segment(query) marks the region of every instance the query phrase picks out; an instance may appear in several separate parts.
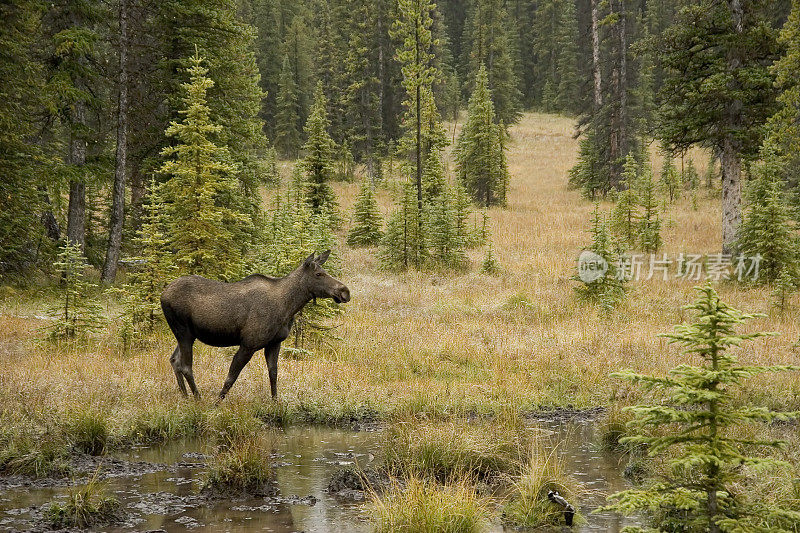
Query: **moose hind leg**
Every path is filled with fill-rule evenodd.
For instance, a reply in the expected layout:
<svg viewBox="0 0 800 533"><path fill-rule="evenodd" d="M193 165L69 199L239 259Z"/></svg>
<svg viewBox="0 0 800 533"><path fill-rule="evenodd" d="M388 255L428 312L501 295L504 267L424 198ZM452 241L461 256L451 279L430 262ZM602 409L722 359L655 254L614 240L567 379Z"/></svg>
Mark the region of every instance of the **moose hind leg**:
<svg viewBox="0 0 800 533"><path fill-rule="evenodd" d="M194 379L192 366L193 364L193 347L194 339L184 341L181 341L179 345L181 355L180 362L180 370L183 376L186 380L193 395L197 399L201 398Z"/></svg>
<svg viewBox="0 0 800 533"><path fill-rule="evenodd" d="M179 388L183 396L188 396L183 374L181 368L181 357L180 348L178 345L175 349L170 359L171 367L172 365L178 384Z"/></svg>
<svg viewBox="0 0 800 533"><path fill-rule="evenodd" d="M233 359L230 366L228 375L225 381L222 389L219 395L219 400L224 399L230 389L237 379L241 371L252 357L254 350L243 346L240 346Z"/></svg>

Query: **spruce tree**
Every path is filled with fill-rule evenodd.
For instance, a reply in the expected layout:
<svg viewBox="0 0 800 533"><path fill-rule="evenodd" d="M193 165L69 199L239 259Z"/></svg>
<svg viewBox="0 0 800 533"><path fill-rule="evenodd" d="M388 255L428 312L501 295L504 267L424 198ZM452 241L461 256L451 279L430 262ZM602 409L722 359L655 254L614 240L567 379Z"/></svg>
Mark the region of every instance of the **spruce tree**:
<svg viewBox="0 0 800 533"><path fill-rule="evenodd" d="M405 215L414 214L416 227L414 234L421 236L425 233L424 223L423 180L424 159L432 148L443 146L447 141L434 99L433 86L440 76L432 49L434 42L432 30L435 5L429 0L399 0L397 19L392 26L391 35L399 43L394 57L400 63L403 79L402 84L406 93L403 102L405 109L402 121L405 133L400 143L400 149L410 157L401 167L402 175L413 178L416 188L417 207L413 210L404 209ZM411 256L420 259L426 254L421 247ZM414 239L416 245L422 247L425 239ZM406 201L404 192L401 204ZM409 263L405 257L403 264ZM411 264L418 264L415 259Z"/></svg>
<svg viewBox="0 0 800 533"><path fill-rule="evenodd" d="M37 260L36 251L44 230L37 220L41 204L38 188L41 184L34 166L36 150L28 140L34 130L34 113L41 94L42 78L41 66L34 60L32 46L36 35L41 6L36 1L18 0L0 5L0 19L4 20L0 28L0 47L4 52L0 56L0 77L3 81L0 85L0 166L3 170L3 177L0 181L0 248L0 275L10 271L23 271Z"/></svg>
<svg viewBox="0 0 800 533"><path fill-rule="evenodd" d="M639 201L639 217L637 222L638 230L638 243L641 250L654 254L662 245L661 234L661 222L659 214L659 205L656 188L649 163L645 162L642 167L639 178L636 184L636 195Z"/></svg>
<svg viewBox="0 0 800 533"><path fill-rule="evenodd" d="M769 3L757 2L700 0L680 5L672 25L659 36L658 56L665 75L659 91L659 138L675 150L683 151L699 143L709 148L718 150L722 166L722 248L724 253L733 253L741 218L742 160L756 154L763 139L764 123L775 111L775 96L774 77L768 68L779 52L775 31L769 23Z"/></svg>
<svg viewBox="0 0 800 533"><path fill-rule="evenodd" d="M121 297L123 307L121 336L126 340L134 339L152 332L156 322L162 314L160 302L160 296L165 286L175 276L176 268L173 255L170 250L170 240L168 232L167 206L164 201L162 191L163 186L152 177L149 192L143 206L144 211L140 228L133 242L134 249L139 250L139 255L131 259L132 268L127 276L126 283L119 288L109 289L113 293Z"/></svg>
<svg viewBox="0 0 800 533"><path fill-rule="evenodd" d="M78 243L65 240L61 246L54 266L61 281L61 286L60 290L63 296L63 302L52 310L56 317L52 324L48 327L50 340L73 339L87 336L101 329L104 321L101 306L92 298L92 285L86 278L86 269L89 267Z"/></svg>
<svg viewBox="0 0 800 533"><path fill-rule="evenodd" d="M500 265L495 256L493 250L493 246L490 240L487 244L485 256L481 266L481 272L490 275L497 275L500 271Z"/></svg>
<svg viewBox="0 0 800 533"><path fill-rule="evenodd" d="M579 33L575 2L567 0L562 3L560 16L561 20L560 26L556 34L557 57L556 62L556 69L558 80L555 102L555 109L563 113L576 114L580 109L581 99L580 90L581 80L579 70L580 61L579 48Z"/></svg>
<svg viewBox="0 0 800 533"><path fill-rule="evenodd" d="M644 511L652 516L659 531L715 532L730 531L748 531L759 532L791 530L800 520L800 512L770 508L761 494L751 494L741 488L744 477L742 465L758 470L773 467L781 462L767 456L748 455L757 447L776 448L782 444L772 439L765 440L744 436L738 428L787 418L795 414L782 413L751 405L741 405L741 386L744 379L765 373L787 371L793 367L741 365L728 348L761 337L766 333L737 334L735 327L757 316L743 313L722 302L711 284L698 289L700 296L694 304L686 307L697 314L693 324L676 326L675 333L663 336L685 347L685 356L699 358L699 365L683 364L671 370L666 377L643 375L628 371L611 375L642 386L646 391L655 391L654 403L629 408L635 418L629 425L634 435L622 439L621 443L645 446L650 457L664 457L667 467L657 478L643 487L619 492L611 496L612 504L608 508L627 514ZM642 527L630 530L645 531Z"/></svg>
<svg viewBox="0 0 800 533"><path fill-rule="evenodd" d="M686 159L680 180L689 190L694 191L699 187L699 175L692 158L690 157Z"/></svg>
<svg viewBox="0 0 800 533"><path fill-rule="evenodd" d="M408 179L402 186L401 192L396 202L396 208L387 221L386 230L379 251L379 256L383 267L390 270L406 270L412 267L417 268L423 267L427 259L427 237L424 225L418 224L424 214L418 212L418 206L415 184Z"/></svg>
<svg viewBox="0 0 800 533"><path fill-rule="evenodd" d="M340 266L337 250L337 240L333 232L329 213L312 211L309 194L310 186L302 169L296 167L288 184L284 198L279 192L264 228L258 254L259 260L254 267L260 273L277 277L284 276L296 268L311 251L319 252L329 249L333 251L325 265L325 269L332 275L338 275ZM329 299L311 301L296 318L291 337L295 349L301 350L309 342L317 345L336 339L335 333L326 324L341 313L341 309Z"/></svg>
<svg viewBox="0 0 800 533"><path fill-rule="evenodd" d="M465 66L462 77L470 82L466 86L467 91L474 92L479 73L482 68L486 70L487 86L491 91L491 96L497 115L497 121L508 125L515 124L519 119L521 108L521 95L517 61L516 45L512 24L502 0L475 0L468 11L465 32Z"/></svg>
<svg viewBox="0 0 800 533"><path fill-rule="evenodd" d="M748 203L740 230L737 245L738 252L750 257L760 255L758 280L762 282L771 282L776 280L784 268L788 269L792 277L797 277L798 243L795 223L790 215L791 211L782 179L783 171L783 163L772 150L769 145L762 151L763 161L755 170L755 177L749 185L746 196Z"/></svg>
<svg viewBox="0 0 800 533"><path fill-rule="evenodd" d="M624 167L621 186L622 190L619 194L611 215L610 228L615 237L628 247L634 247L638 245L638 237L639 233L638 220L639 199L637 193L637 188L639 176L639 164L631 154L627 155Z"/></svg>
<svg viewBox="0 0 800 533"><path fill-rule="evenodd" d="M206 97L207 91L215 83L205 75L209 72L203 65L203 59L196 53L187 70L191 81L184 84L185 96L182 122L172 122L165 132L167 136L175 139L176 144L162 151L162 156L168 158L159 171L168 177L164 187L164 199L168 203L169 228L172 246L176 253L175 260L182 274L199 274L214 279L230 279L240 275L244 256L252 240L252 226L235 177L235 167L230 162L226 151L216 146L211 138L223 128L211 122Z"/></svg>
<svg viewBox="0 0 800 533"><path fill-rule="evenodd" d="M300 121L300 112L297 89L288 56L285 55L279 81L276 108L274 145L283 157L296 157L301 144L299 127Z"/></svg>
<svg viewBox="0 0 800 533"><path fill-rule="evenodd" d="M358 196L354 205L353 223L347 237L347 243L351 246L355 247L374 246L379 244L383 234L381 229L382 221L371 180L368 178L363 182Z"/></svg>
<svg viewBox="0 0 800 533"><path fill-rule="evenodd" d="M309 118L305 127L306 142L304 146L304 158L300 164L308 183L309 189L308 199L314 213L326 213L334 223L339 218L336 214L337 204L334 192L330 185L330 181L334 178L335 170L334 161L335 145L328 132L330 125L326 110L327 101L323 92L321 82L315 88L314 101Z"/></svg>
<svg viewBox="0 0 800 533"><path fill-rule="evenodd" d="M800 182L800 123L798 119L800 112L800 3L793 1L790 14L780 31L779 42L784 48L783 55L774 63L772 71L776 77L776 84L780 91L777 97L778 110L769 120L767 126L767 139L764 143L769 145L774 152L774 156L783 161L782 169L782 178L790 190L796 190ZM800 195L791 199L794 205L800 199Z"/></svg>
<svg viewBox="0 0 800 533"><path fill-rule="evenodd" d="M474 90L469 103L467 121L462 129L456 145L456 157L459 178L477 203L487 207L498 204L503 206L506 200L505 193L508 180L508 174L502 142L505 134L501 125L495 123L494 108L491 98L491 92L488 88L488 79L486 70L481 68L478 72Z"/></svg>
<svg viewBox="0 0 800 533"><path fill-rule="evenodd" d="M681 178L675 166L673 158L670 152L663 150L663 163L660 178L660 184L670 203L672 203L678 199L682 187Z"/></svg>

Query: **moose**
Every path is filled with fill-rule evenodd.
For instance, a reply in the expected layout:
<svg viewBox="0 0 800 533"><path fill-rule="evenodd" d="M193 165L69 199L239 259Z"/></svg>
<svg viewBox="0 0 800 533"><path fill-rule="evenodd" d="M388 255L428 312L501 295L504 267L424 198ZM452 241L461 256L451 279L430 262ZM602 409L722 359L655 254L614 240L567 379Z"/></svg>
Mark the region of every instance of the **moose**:
<svg viewBox="0 0 800 533"><path fill-rule="evenodd" d="M229 283L210 280L197 275L183 276L171 282L162 293L161 304L166 320L177 341L177 346L170 359L180 390L184 396L188 396L184 378L196 399L200 397L193 375L193 343L198 339L206 344L218 347L239 346L231 364L218 401L223 400L244 367L258 350L263 349L268 369L272 398L277 398L277 363L281 342L288 337L296 315L311 299L330 298L338 304L350 301L350 292L347 286L328 274L322 266L331 254L328 250L315 258L313 252L292 272L279 279L255 273L240 281Z"/></svg>

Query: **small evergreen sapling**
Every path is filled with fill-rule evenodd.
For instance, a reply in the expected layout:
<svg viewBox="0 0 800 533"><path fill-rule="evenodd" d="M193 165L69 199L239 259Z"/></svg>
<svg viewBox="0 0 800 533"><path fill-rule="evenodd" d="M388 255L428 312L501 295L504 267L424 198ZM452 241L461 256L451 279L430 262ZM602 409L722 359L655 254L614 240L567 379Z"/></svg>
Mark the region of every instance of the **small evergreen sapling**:
<svg viewBox="0 0 800 533"><path fill-rule="evenodd" d="M625 295L624 279L618 275L618 266L620 262L620 253L610 237L605 217L599 212L599 205L595 204L589 232L592 238L592 244L586 249L604 260L607 266L606 271L596 279L588 282L583 280L578 274L572 278L580 283L575 289L579 296L588 301L599 304L603 310L609 311L623 300Z"/></svg>
<svg viewBox="0 0 800 533"><path fill-rule="evenodd" d="M633 247L637 244L638 228L638 204L637 189L638 171L639 165L631 153L626 156L623 171L621 185L622 189L618 195L616 203L612 211L610 223L610 228L617 239L629 247Z"/></svg>
<svg viewBox="0 0 800 533"><path fill-rule="evenodd" d="M359 247L374 246L379 244L383 234L381 229L382 221L371 180L367 177L362 184L361 189L354 205L353 225L348 233L347 240L348 245L355 247Z"/></svg>
<svg viewBox="0 0 800 533"><path fill-rule="evenodd" d="M142 224L134 241L134 248L140 251L140 256L132 258L133 267L128 274L127 281L122 287L110 289L110 293L117 294L121 297L123 307L122 320L123 324L121 335L125 341L145 335L153 331L155 323L161 315L160 295L164 287L175 275L177 269L174 263L174 258L169 246L170 240L167 234L166 208L161 191L162 186L152 177L149 192L143 206Z"/></svg>
<svg viewBox="0 0 800 533"><path fill-rule="evenodd" d="M660 177L660 184L670 203L675 202L679 197L682 186L681 181L681 177L675 166L671 151L663 150L663 164Z"/></svg>
<svg viewBox="0 0 800 533"><path fill-rule="evenodd" d="M662 243L660 234L661 224L656 188L653 178L652 171L648 164L644 163L637 181L636 188L636 194L639 201L639 216L638 225L639 245L640 249L646 252L654 253L660 248Z"/></svg>
<svg viewBox="0 0 800 533"><path fill-rule="evenodd" d="M798 243L795 224L791 216L791 210L782 178L782 164L767 148L762 164L755 168L755 176L746 192L748 203L740 229L737 245L739 252L747 256L761 255L758 280L764 282L776 281L784 267L793 278L797 278Z"/></svg>
<svg viewBox="0 0 800 533"><path fill-rule="evenodd" d="M640 405L630 408L635 417L628 425L635 434L621 439L621 444L646 445L650 456L665 456L668 470L657 480L643 487L619 492L611 496L612 504L607 508L626 514L643 511L653 516L658 531L712 532L730 531L764 532L790 529L800 521L800 512L766 507L759 493L749 498L746 491L736 490L735 486L744 481L742 465L754 469L767 469L781 463L773 458L746 456L746 450L755 447L776 448L782 442L743 437L735 431L737 427L795 417L798 413L782 413L750 405L741 406L739 389L744 379L767 372L780 372L797 369L789 366L743 366L728 349L767 334L763 333L737 334L735 327L756 316L743 313L723 303L711 285L697 288L700 296L694 304L686 307L697 314L694 324L676 326L675 333L664 336L686 348L685 355L701 359L699 366L684 364L673 369L664 377L649 376L627 371L611 375L659 393L657 403ZM650 429L661 427L667 431L652 433ZM667 395L668 401L661 399L661 393ZM646 531L639 527L628 531Z"/></svg>
<svg viewBox="0 0 800 533"><path fill-rule="evenodd" d="M61 292L63 296L63 303L51 310L57 317L49 327L49 336L51 340L72 339L87 336L102 328L104 322L101 306L91 297L92 285L86 278L87 262L81 251L81 245L67 240L61 245L56 261L54 265L61 281Z"/></svg>
<svg viewBox="0 0 800 533"><path fill-rule="evenodd" d="M334 250L325 265L325 269L334 276L339 273L339 260L336 251L336 237L331 228L331 222L327 213L317 213L312 210L308 194L308 184L301 169L296 167L287 188L285 198L277 194L271 214L265 225L259 263L254 265L258 272L278 277L286 275L298 266L310 251ZM336 339L328 323L341 313L341 309L329 299L311 301L296 317L292 333L295 348L300 349L309 341L317 345Z"/></svg>
<svg viewBox="0 0 800 533"><path fill-rule="evenodd" d="M327 115L327 101L320 82L315 89L315 99L305 129L307 140L304 146L304 158L300 164L305 174L305 178L308 183L308 200L313 211L319 214L325 214L330 217L333 222L338 222L337 210L338 206L334 192L330 185L330 181L335 177L335 164L334 160L336 147L329 134L330 122Z"/></svg>
<svg viewBox="0 0 800 533"><path fill-rule="evenodd" d="M493 252L493 246L491 241L487 243L486 254L482 263L481 272L486 274L493 275L497 275L500 271L500 265L495 256Z"/></svg>

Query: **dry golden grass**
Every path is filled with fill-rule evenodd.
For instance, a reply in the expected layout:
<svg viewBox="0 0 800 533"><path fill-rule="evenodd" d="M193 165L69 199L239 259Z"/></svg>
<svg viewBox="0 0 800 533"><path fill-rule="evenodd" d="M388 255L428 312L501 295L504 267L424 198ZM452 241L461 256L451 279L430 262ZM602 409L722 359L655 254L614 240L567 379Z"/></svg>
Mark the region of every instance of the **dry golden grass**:
<svg viewBox="0 0 800 533"><path fill-rule="evenodd" d="M591 204L566 187L568 169L574 164L577 151L573 119L529 113L512 130L508 158L512 177L508 209L489 209L494 249L503 271L496 277L479 274L476 267L464 275L412 272L398 275L380 271L373 251L342 248L343 279L354 295L337 331L344 341L316 351L312 358L280 360L279 388L283 403L270 408L264 357L254 357L225 401L231 408L259 406L265 410L310 413L313 420L342 420L368 413L454 415L553 405L591 406L626 399L633 392L607 375L624 367L659 374L687 359L657 336L685 318L679 307L694 300L693 281L657 280L633 282L627 302L608 319L575 300L571 281L579 248L586 244ZM53 293L19 293L5 289L0 305L0 408L6 421L55 418L77 406L108 414L114 431L125 431L144 411L191 408L180 398L168 359L174 345L166 329L147 348L122 353L113 330L85 347L36 345L31 340L42 321L29 317L46 309ZM741 357L743 362L765 364L792 363L798 360L792 344L798 339L798 299L783 317L771 311L769 288L747 288L731 283L719 285L719 292L728 303L743 310L773 313L767 318L753 321L749 329L780 331L780 336L757 341ZM719 200L701 189L696 212L687 198L667 208L664 236L666 253L717 253L720 239ZM195 354L195 375L207 407L220 389L234 349L216 349L198 345ZM750 393L768 405L799 407L800 375L753 381ZM343 214L349 216L359 184L336 184ZM383 190L378 194L384 211L391 206L390 194ZM473 265L481 263L482 249L470 252ZM694 160L702 164L706 158L699 154Z"/></svg>

